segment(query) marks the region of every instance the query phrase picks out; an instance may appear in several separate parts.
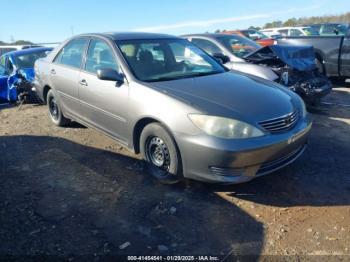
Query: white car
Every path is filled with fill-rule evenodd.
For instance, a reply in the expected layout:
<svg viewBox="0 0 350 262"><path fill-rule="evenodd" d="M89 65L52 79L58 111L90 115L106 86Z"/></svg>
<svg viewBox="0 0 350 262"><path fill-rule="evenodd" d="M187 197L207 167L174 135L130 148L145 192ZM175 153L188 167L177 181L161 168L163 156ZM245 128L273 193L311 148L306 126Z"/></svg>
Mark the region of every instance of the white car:
<svg viewBox="0 0 350 262"><path fill-rule="evenodd" d="M310 27L282 27L278 28L272 28L260 30L260 32L261 32L270 37L275 37L273 36L279 35L283 37L286 36L303 36L318 35L318 32L316 31Z"/></svg>
<svg viewBox="0 0 350 262"><path fill-rule="evenodd" d="M35 47L40 47L37 45L0 45L0 56L8 52L21 50L30 48Z"/></svg>

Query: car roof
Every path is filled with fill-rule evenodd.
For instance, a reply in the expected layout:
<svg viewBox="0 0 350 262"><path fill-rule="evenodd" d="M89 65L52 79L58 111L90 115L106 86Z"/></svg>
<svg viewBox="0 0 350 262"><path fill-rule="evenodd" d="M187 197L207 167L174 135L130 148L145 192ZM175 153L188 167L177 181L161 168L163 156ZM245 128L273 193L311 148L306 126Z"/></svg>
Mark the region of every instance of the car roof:
<svg viewBox="0 0 350 262"><path fill-rule="evenodd" d="M232 34L216 33L202 33L198 34L190 34L180 36L182 37L201 37L216 38L224 36L229 36Z"/></svg>
<svg viewBox="0 0 350 262"><path fill-rule="evenodd" d="M83 36L99 36L106 37L110 39L115 41L124 40L130 40L151 39L173 39L178 37L166 34L155 33L135 32L108 32L106 33L92 33L84 34L76 36L76 37Z"/></svg>
<svg viewBox="0 0 350 262"><path fill-rule="evenodd" d="M12 56L17 56L29 54L44 51L52 51L53 49L54 48L42 47L37 47L33 48L29 48L21 50L13 51L6 53L3 55Z"/></svg>

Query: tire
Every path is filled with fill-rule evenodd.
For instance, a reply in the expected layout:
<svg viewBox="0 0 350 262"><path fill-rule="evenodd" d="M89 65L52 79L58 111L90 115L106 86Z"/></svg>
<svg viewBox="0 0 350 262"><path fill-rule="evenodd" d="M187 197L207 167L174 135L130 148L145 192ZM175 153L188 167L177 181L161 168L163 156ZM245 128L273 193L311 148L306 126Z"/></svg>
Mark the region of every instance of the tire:
<svg viewBox="0 0 350 262"><path fill-rule="evenodd" d="M174 140L168 132L158 123L151 123L144 128L141 134L140 139L140 151L143 158L146 164L147 169L150 174L164 184L173 184L179 182L183 178L182 174L182 170L181 157L177 148L176 144Z"/></svg>
<svg viewBox="0 0 350 262"><path fill-rule="evenodd" d="M69 123L69 120L63 116L62 111L57 101L57 98L53 90L49 90L49 91L47 94L47 104L50 118L55 125L63 127Z"/></svg>

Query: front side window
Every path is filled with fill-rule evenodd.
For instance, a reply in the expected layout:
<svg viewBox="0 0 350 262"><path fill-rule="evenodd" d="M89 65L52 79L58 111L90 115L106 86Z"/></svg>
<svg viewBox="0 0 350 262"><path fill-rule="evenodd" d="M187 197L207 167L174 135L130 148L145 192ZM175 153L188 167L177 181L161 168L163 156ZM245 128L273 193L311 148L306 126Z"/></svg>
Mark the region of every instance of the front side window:
<svg viewBox="0 0 350 262"><path fill-rule="evenodd" d="M279 33L283 36L288 36L288 29L280 29L282 30L278 30L278 34Z"/></svg>
<svg viewBox="0 0 350 262"><path fill-rule="evenodd" d="M215 44L209 40L196 38L192 38L192 43L193 43L198 46L204 50L208 53L212 55L215 54L223 54L222 50Z"/></svg>
<svg viewBox="0 0 350 262"><path fill-rule="evenodd" d="M111 47L105 42L101 40L96 39L92 40L91 40L88 51L86 60L85 69L85 70L94 74L96 74L98 69L104 69L108 68L113 69L119 72L119 68L113 54Z"/></svg>
<svg viewBox="0 0 350 262"><path fill-rule="evenodd" d="M262 47L258 45L258 44L251 40L247 38L242 37L235 35L224 35L226 36L221 36L217 38L230 52L236 56L241 58L250 53Z"/></svg>
<svg viewBox="0 0 350 262"><path fill-rule="evenodd" d="M304 34L300 31L302 30L296 29L290 29L290 36L301 36Z"/></svg>
<svg viewBox="0 0 350 262"><path fill-rule="evenodd" d="M117 44L128 64L131 70L138 79L142 81L148 82L172 80L184 78L196 77L206 75L222 73L227 70L217 62L196 46L184 39L151 39L149 40L129 40L117 41Z"/></svg>
<svg viewBox="0 0 350 262"><path fill-rule="evenodd" d="M87 38L78 38L80 39L75 39L66 44L61 50L54 60L54 63L70 66L76 68L80 68L81 66L83 54L88 40Z"/></svg>

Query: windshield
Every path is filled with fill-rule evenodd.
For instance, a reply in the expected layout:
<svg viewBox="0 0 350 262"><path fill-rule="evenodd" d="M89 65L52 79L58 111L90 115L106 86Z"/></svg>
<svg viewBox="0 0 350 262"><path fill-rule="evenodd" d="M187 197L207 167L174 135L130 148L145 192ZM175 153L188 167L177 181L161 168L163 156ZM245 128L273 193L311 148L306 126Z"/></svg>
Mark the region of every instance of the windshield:
<svg viewBox="0 0 350 262"><path fill-rule="evenodd" d="M18 69L29 68L34 68L34 64L37 59L41 58L46 57L49 52L50 51L45 50L43 51L39 51L35 53L32 53L16 56L14 58L16 66Z"/></svg>
<svg viewBox="0 0 350 262"><path fill-rule="evenodd" d="M200 49L186 40L182 39L153 39L149 40L125 40L116 42L132 71L137 78L142 81L148 82L172 80L178 79L222 73L226 71L224 67L219 64L216 60L212 58Z"/></svg>
<svg viewBox="0 0 350 262"><path fill-rule="evenodd" d="M246 55L261 48L261 46L249 39L235 35L229 35L225 36L221 36L216 39L221 42L231 53L238 57L242 58Z"/></svg>

